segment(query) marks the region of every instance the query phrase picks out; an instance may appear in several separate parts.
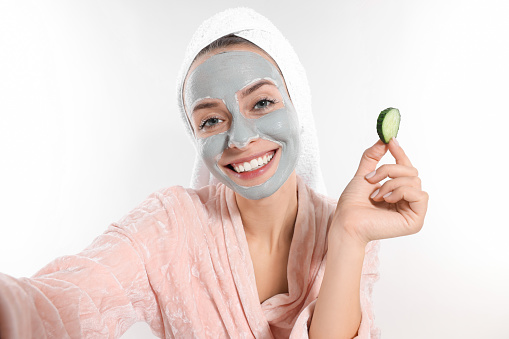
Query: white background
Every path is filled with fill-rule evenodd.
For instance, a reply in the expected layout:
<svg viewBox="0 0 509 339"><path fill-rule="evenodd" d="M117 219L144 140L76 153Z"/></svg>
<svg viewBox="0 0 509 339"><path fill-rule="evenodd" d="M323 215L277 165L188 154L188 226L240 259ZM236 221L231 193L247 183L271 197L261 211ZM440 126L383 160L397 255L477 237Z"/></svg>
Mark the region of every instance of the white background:
<svg viewBox="0 0 509 339"><path fill-rule="evenodd" d="M420 172L424 188L431 196L424 229L418 235L382 241L380 279L374 290L375 318L384 338L509 338L509 290L508 209L509 197L507 148L509 76L509 7L506 1L411 1L405 0L313 1L302 7L294 1L56 1L0 1L0 271L17 277L29 276L56 257L78 252L152 192L169 185L188 185L195 150L186 136L175 105L175 79L187 44L198 25L212 14L231 6L248 5L272 20L294 46L307 71L311 86L325 180L330 196L338 197L355 171L362 152L377 140L375 121L380 110L390 106L399 107L403 117L398 140ZM147 325L135 325L123 338L150 337Z"/></svg>

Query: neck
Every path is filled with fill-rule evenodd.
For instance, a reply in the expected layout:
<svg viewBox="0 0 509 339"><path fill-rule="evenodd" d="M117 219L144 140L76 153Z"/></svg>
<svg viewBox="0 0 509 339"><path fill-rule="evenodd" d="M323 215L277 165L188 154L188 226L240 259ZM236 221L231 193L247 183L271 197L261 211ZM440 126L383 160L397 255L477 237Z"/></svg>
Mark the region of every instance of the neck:
<svg viewBox="0 0 509 339"><path fill-rule="evenodd" d="M235 194L236 199L243 223L245 232L249 243L269 253L269 254L283 250L288 249L291 243L298 208L297 193L297 181L295 171L294 171L280 189L270 196L259 200L249 200L236 193Z"/></svg>

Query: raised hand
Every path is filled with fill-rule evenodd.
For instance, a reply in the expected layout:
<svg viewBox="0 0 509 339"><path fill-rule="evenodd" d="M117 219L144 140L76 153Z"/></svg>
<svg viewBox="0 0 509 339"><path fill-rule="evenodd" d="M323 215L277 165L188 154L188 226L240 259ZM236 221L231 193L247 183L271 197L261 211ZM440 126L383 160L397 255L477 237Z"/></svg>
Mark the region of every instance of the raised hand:
<svg viewBox="0 0 509 339"><path fill-rule="evenodd" d="M396 140L392 139L388 145L379 140L376 144L366 150L363 155L356 173L354 177L345 189L338 202L331 229L332 234L340 233L350 237L361 244L374 240L402 236L416 233L422 228L428 204L428 194L421 189L421 181L418 175L418 171L412 165L409 159ZM382 157L386 154L388 149L394 157L397 164L387 164L376 168ZM378 183L387 177L392 178L382 185Z"/></svg>

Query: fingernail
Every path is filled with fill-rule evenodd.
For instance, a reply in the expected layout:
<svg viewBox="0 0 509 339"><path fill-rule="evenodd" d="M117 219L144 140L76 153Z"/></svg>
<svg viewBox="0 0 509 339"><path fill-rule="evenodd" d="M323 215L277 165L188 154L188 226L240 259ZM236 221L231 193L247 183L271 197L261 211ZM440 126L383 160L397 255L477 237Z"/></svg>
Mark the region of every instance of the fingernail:
<svg viewBox="0 0 509 339"><path fill-rule="evenodd" d="M375 171L373 171L369 173L364 177L367 179L372 178L376 173L376 169Z"/></svg>
<svg viewBox="0 0 509 339"><path fill-rule="evenodd" d="M384 199L391 195L392 193L392 191L388 193L383 196Z"/></svg>
<svg viewBox="0 0 509 339"><path fill-rule="evenodd" d="M397 137L394 137L392 138L396 145L397 146L399 146L399 143L397 139L395 138Z"/></svg>
<svg viewBox="0 0 509 339"><path fill-rule="evenodd" d="M370 197L372 199L377 196L380 190L381 189L376 189L378 190L374 191Z"/></svg>

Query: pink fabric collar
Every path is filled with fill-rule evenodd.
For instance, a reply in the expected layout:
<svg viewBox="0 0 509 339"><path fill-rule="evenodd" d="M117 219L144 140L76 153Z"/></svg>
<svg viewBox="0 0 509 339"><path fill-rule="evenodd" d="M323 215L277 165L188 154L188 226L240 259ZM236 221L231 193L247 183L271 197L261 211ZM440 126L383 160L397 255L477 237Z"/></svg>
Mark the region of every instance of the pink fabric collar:
<svg viewBox="0 0 509 339"><path fill-rule="evenodd" d="M272 336L269 324L274 321L281 322L281 317L294 320L304 307L315 281L318 272L324 265L325 245L327 225L322 222L317 223L315 213L321 213L317 219L328 218L325 207L315 204L319 201L313 198L314 193L306 185L301 178L297 175L298 199L298 211L289 255L287 272L289 293L276 295L266 300L260 305L253 264L250 255L249 249L240 214L233 191L221 184L221 195L225 194L226 206L221 206L221 213L229 213L222 220L231 220L232 223L223 223L226 246L234 279L250 328L259 333L252 332L257 337L271 338Z"/></svg>

